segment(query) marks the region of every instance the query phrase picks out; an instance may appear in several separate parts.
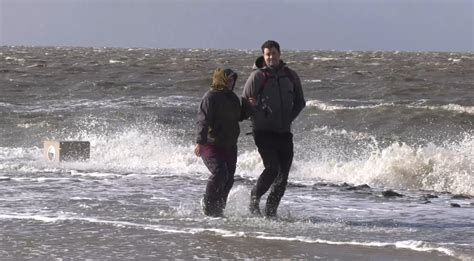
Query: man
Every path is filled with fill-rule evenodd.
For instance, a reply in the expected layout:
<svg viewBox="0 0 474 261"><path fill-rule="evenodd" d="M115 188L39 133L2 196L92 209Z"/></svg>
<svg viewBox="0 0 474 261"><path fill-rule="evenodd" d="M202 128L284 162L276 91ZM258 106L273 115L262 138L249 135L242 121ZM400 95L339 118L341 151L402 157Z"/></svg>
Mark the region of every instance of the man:
<svg viewBox="0 0 474 261"><path fill-rule="evenodd" d="M255 105L251 119L253 127L254 140L257 147L265 168L259 177L257 183L252 189L249 210L253 215L261 215L259 206L261 197L271 188L266 204L264 215L268 217L276 217L277 209L286 189L287 181L293 158L293 136L291 132L291 124L299 114L305 106L304 96L300 80L296 72L290 69L280 58L280 46L276 41L270 40L261 45L262 55L256 61L251 74L244 87L243 96L250 104Z"/></svg>

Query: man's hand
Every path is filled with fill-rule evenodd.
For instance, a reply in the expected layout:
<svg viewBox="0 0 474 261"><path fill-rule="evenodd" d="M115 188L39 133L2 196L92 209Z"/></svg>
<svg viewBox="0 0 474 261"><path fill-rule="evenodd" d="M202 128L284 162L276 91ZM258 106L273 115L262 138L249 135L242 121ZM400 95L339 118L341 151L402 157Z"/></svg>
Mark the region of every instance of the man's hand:
<svg viewBox="0 0 474 261"><path fill-rule="evenodd" d="M256 106L256 102L255 98L251 97L250 97L247 99L249 103L252 107L255 107Z"/></svg>

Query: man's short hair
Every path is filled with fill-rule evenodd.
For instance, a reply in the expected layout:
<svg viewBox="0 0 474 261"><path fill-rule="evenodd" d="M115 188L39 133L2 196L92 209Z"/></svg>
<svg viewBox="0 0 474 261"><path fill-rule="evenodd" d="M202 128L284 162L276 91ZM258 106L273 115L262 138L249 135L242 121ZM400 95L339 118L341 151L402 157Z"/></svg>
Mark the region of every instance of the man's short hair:
<svg viewBox="0 0 474 261"><path fill-rule="evenodd" d="M263 53L265 48L266 48L270 49L274 47L275 48L277 49L280 54L280 46L277 41L271 40L267 40L267 41L263 43L261 47L262 53Z"/></svg>

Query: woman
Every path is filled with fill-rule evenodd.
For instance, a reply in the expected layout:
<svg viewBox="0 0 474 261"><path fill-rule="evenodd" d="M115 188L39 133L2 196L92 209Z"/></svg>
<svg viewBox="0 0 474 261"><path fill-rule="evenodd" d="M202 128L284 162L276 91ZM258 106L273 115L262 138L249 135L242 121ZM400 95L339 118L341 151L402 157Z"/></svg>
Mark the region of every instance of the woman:
<svg viewBox="0 0 474 261"><path fill-rule="evenodd" d="M240 133L239 122L242 118L241 102L239 98L233 91L237 77L237 74L230 69L222 69L218 68L214 72L211 87L205 94L202 99L199 109L198 116L198 129L195 150L195 154L203 159L204 163L211 173L211 175L208 180L204 197L201 202L204 214L208 216L218 217L222 217L228 196L233 184L237 158L237 140Z"/></svg>

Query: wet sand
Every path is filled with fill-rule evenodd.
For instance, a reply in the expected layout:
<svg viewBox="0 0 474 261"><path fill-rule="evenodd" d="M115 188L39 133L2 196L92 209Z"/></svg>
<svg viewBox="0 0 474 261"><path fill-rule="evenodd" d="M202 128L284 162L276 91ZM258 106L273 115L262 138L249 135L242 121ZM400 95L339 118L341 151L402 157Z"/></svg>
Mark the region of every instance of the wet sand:
<svg viewBox="0 0 474 261"><path fill-rule="evenodd" d="M396 249L392 247L369 247L342 245L334 245L293 241L261 239L253 237L226 237L208 232L192 234L186 233L167 233L150 229L141 229L130 227L70 222L50 223L26 222L18 221L3 221L0 225L3 229L2 236L2 248L0 252L5 260L55 258L64 259L73 258L99 260L126 259L145 260L168 259L264 259L352 260L424 260L428 261L445 260L460 260L436 251L430 252L423 252L404 249Z"/></svg>
<svg viewBox="0 0 474 261"><path fill-rule="evenodd" d="M211 236L208 237L199 235L201 244L206 246L205 249L196 249L194 258L220 258L231 259L235 258L242 259L308 259L312 260L316 259L327 260L424 260L428 261L445 260L459 260L453 257L447 256L442 253L436 252L423 252L404 249L398 249L387 247L367 247L343 245L335 245L276 240L265 240L253 238L219 238ZM191 256L181 256L164 256L168 258L191 258Z"/></svg>

